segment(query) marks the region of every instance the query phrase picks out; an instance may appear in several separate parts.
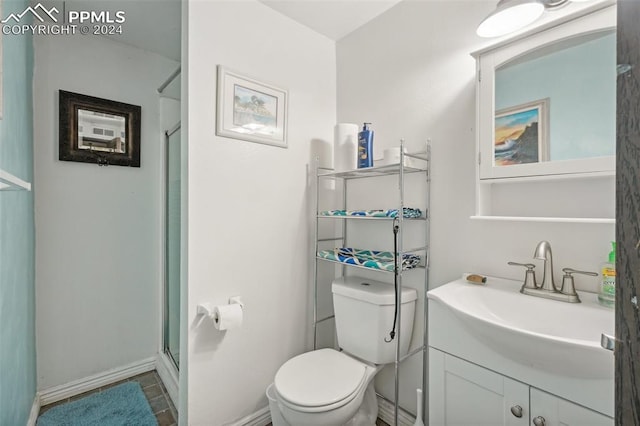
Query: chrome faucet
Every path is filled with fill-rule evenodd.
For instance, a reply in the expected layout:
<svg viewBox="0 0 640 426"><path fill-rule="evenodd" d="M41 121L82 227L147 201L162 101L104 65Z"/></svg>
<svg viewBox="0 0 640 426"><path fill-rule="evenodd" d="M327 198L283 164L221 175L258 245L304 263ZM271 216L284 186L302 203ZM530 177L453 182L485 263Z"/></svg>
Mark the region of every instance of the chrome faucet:
<svg viewBox="0 0 640 426"><path fill-rule="evenodd" d="M553 272L553 263L551 246L548 241L540 241L537 246L534 253L534 259L544 260L542 283L539 288L544 291L559 292L555 284Z"/></svg>
<svg viewBox="0 0 640 426"><path fill-rule="evenodd" d="M580 303L580 298L575 290L573 278L572 274L581 274L593 276L597 276L597 273L583 271L579 271L569 268L563 268L564 275L562 288L559 291L555 284L553 272L553 267L552 252L550 243L546 241L541 241L537 246L534 253L534 259L544 260L542 283L539 285L537 284L534 271L535 265L529 263L525 264L512 262L508 262L509 265L520 266L527 268L523 285L519 291L523 294L546 298L573 303Z"/></svg>

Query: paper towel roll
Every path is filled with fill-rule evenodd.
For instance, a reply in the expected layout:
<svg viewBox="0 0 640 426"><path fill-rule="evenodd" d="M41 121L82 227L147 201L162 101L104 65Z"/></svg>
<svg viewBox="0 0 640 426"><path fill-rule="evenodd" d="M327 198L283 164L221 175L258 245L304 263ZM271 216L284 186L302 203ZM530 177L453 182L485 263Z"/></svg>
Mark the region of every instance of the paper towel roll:
<svg viewBox="0 0 640 426"><path fill-rule="evenodd" d="M214 306L212 318L213 317L215 328L219 330L228 330L241 327L243 320L243 308L238 304L231 304L225 305Z"/></svg>
<svg viewBox="0 0 640 426"><path fill-rule="evenodd" d="M337 123L334 128L334 148L333 152L334 158L334 169L337 171L357 170L357 157L358 135L359 128L357 124L349 123Z"/></svg>

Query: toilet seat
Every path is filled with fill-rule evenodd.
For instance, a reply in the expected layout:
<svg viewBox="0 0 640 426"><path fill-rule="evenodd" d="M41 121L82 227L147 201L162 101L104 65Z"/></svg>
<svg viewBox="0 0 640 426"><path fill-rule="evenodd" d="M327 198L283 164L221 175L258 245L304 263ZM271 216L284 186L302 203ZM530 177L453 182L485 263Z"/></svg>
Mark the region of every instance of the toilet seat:
<svg viewBox="0 0 640 426"><path fill-rule="evenodd" d="M299 355L291 359L281 366L276 375L274 383L281 402L298 411L309 412L315 412L326 411L338 408L348 403L358 395L366 380L367 366L359 361L333 349L321 349Z"/></svg>

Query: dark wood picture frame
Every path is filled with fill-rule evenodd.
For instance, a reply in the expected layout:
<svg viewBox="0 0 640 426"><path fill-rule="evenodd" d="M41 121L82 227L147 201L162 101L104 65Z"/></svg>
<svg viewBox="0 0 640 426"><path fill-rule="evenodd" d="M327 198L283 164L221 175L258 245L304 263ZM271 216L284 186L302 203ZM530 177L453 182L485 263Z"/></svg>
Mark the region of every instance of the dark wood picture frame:
<svg viewBox="0 0 640 426"><path fill-rule="evenodd" d="M120 102L59 90L59 160L64 161L95 163L101 166L113 165L135 167L140 167L141 113L141 107ZM124 130L125 134L122 152L89 149L80 147L79 142L78 114L79 110L124 117Z"/></svg>

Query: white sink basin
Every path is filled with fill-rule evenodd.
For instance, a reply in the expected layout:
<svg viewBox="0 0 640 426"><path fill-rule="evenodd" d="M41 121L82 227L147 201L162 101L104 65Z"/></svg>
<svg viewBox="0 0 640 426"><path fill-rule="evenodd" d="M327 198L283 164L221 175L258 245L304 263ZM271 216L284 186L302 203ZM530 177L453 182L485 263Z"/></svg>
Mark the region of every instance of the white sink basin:
<svg viewBox="0 0 640 426"><path fill-rule="evenodd" d="M440 303L453 312L456 318L477 337L504 356L520 364L564 376L589 379L606 379L614 377L613 352L603 349L600 345L601 333L614 335L614 310L598 305L596 294L579 292L582 303L567 303L521 294L519 282L489 277L486 285L469 284L464 280L455 281L428 292L429 301Z"/></svg>

